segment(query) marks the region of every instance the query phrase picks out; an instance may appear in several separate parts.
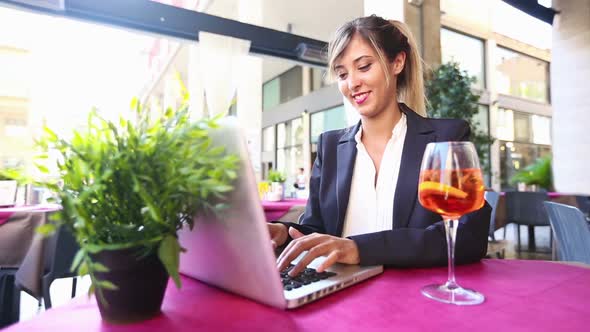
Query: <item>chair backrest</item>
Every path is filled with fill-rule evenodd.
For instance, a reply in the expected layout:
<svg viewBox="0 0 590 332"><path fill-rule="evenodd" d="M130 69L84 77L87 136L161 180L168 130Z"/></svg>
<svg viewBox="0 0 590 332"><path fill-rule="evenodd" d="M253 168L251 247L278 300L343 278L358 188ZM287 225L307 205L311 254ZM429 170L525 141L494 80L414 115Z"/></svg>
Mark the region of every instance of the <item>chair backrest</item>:
<svg viewBox="0 0 590 332"><path fill-rule="evenodd" d="M75 255L79 249L79 246L71 232L65 227L60 227L53 236L47 238L44 244L44 276L52 276L52 279L76 276L76 272L70 272L70 268Z"/></svg>
<svg viewBox="0 0 590 332"><path fill-rule="evenodd" d="M550 226L546 211L543 206L543 202L547 200L548 197L546 192L506 192L506 205L507 221L523 225L544 226Z"/></svg>
<svg viewBox="0 0 590 332"><path fill-rule="evenodd" d="M493 240L494 236L494 233L496 229L495 218L496 220L496 210L500 194L494 191L486 191L484 195L485 195L485 199L491 207L492 209L490 219L489 235Z"/></svg>
<svg viewBox="0 0 590 332"><path fill-rule="evenodd" d="M590 230L584 216L580 210L574 207L562 204L550 202L545 202L544 204L548 214L552 229L554 233L557 244L558 256L560 260L582 262L590 265Z"/></svg>
<svg viewBox="0 0 590 332"><path fill-rule="evenodd" d="M577 195L579 196L575 196L577 205L579 210L583 213L587 215L590 214L590 196L585 196Z"/></svg>

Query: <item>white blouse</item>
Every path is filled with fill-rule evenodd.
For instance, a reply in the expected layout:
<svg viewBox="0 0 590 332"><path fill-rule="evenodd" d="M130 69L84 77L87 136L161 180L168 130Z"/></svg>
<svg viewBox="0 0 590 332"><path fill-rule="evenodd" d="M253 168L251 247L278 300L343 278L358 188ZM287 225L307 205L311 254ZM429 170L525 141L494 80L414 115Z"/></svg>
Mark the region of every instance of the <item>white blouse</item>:
<svg viewBox="0 0 590 332"><path fill-rule="evenodd" d="M362 125L355 137L357 152L353 173L350 193L342 237L376 232L393 229L393 205L404 143L407 130L406 116L402 112L402 116L392 131L392 135L386 146L382 159L379 171L379 175L375 187L375 176L376 172L374 164L361 140L362 134Z"/></svg>

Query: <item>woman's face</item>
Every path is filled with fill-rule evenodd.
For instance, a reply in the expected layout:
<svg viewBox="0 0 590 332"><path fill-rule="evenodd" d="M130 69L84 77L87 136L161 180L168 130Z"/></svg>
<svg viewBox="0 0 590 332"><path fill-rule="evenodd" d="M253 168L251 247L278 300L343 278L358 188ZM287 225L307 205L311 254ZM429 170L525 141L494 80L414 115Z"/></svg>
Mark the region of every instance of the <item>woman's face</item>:
<svg viewBox="0 0 590 332"><path fill-rule="evenodd" d="M342 53L336 60L334 66L335 75L336 75L339 89L342 94L359 112L362 117L368 118L372 118L393 107L397 104L396 91L396 78L403 68L405 57L405 53L400 53L389 66L389 68L382 68L377 52L359 34L355 34L351 39L348 45ZM386 82L385 70L389 70L390 80L389 86Z"/></svg>

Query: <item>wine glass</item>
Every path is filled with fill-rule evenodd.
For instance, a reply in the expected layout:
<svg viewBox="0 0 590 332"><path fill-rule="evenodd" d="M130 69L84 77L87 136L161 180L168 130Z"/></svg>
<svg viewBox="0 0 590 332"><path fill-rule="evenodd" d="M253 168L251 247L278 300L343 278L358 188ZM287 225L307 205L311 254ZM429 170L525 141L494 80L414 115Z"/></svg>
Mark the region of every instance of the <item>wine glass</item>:
<svg viewBox="0 0 590 332"><path fill-rule="evenodd" d="M423 158L420 173L418 196L420 202L425 208L441 215L444 221L447 244L448 262L448 279L446 283L429 285L422 288L422 293L427 297L441 302L459 305L473 305L482 303L485 298L481 293L460 287L455 281L454 260L456 233L459 218L465 214L480 209L484 203L484 188L481 169L474 145L470 142L439 142L427 144Z"/></svg>

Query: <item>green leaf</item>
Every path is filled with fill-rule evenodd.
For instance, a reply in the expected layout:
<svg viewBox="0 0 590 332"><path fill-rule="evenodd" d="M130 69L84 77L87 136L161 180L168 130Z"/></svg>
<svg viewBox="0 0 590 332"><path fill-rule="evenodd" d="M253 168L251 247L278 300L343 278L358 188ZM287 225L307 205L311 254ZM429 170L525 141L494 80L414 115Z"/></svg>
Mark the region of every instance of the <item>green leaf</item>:
<svg viewBox="0 0 590 332"><path fill-rule="evenodd" d="M47 236L52 235L55 233L56 229L56 225L51 223L47 223L37 227L36 232L44 236Z"/></svg>
<svg viewBox="0 0 590 332"><path fill-rule="evenodd" d="M95 262L95 263L92 264L93 268L94 271L99 272L108 272L110 271L107 267L100 263Z"/></svg>
<svg viewBox="0 0 590 332"><path fill-rule="evenodd" d="M177 288L181 288L181 283L178 270L179 266L179 257L181 250L181 248L176 237L171 235L166 235L163 239L158 249L158 255L160 259L167 271L170 276L174 281Z"/></svg>
<svg viewBox="0 0 590 332"><path fill-rule="evenodd" d="M35 163L36 168L41 172L45 174L49 174L50 173L48 168L45 166Z"/></svg>
<svg viewBox="0 0 590 332"><path fill-rule="evenodd" d="M46 136L45 137L48 141L53 143L58 141L58 137L51 129L44 125L43 130Z"/></svg>
<svg viewBox="0 0 590 332"><path fill-rule="evenodd" d="M83 249L79 249L74 258L71 265L70 270L72 272L76 271L80 264L81 264L82 260L86 254L85 250Z"/></svg>
<svg viewBox="0 0 590 332"><path fill-rule="evenodd" d="M101 288L109 290L118 290L118 287L111 282L106 280L99 280L101 281L97 281L96 287Z"/></svg>
<svg viewBox="0 0 590 332"><path fill-rule="evenodd" d="M89 272L89 268L87 262L82 262L79 266L78 271L78 275L83 276L88 274Z"/></svg>

